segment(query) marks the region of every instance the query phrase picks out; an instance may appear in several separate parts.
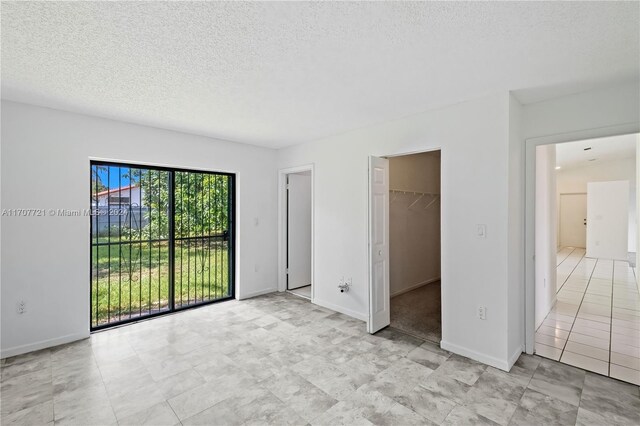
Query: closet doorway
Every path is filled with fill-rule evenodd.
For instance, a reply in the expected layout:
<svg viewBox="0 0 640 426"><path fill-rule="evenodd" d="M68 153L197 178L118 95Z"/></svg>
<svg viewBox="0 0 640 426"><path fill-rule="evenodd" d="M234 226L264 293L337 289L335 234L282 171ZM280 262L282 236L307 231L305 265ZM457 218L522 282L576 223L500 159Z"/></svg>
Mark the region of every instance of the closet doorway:
<svg viewBox="0 0 640 426"><path fill-rule="evenodd" d="M441 250L440 185L441 154L439 150L408 155L389 157L389 283L390 305L390 326L413 336L439 344L441 339L441 284L440 280Z"/></svg>
<svg viewBox="0 0 640 426"><path fill-rule="evenodd" d="M286 269L285 273L286 281L286 290L298 296L311 300L312 292L312 174L310 169L286 174Z"/></svg>

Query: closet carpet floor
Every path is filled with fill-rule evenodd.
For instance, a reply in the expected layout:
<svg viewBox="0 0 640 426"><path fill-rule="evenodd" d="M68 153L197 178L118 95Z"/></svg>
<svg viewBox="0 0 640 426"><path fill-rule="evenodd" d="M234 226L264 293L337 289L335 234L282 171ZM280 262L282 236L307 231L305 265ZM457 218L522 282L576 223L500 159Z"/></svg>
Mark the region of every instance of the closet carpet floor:
<svg viewBox="0 0 640 426"><path fill-rule="evenodd" d="M439 280L406 293L396 296L391 299L391 327L416 337L439 344L441 339L441 284Z"/></svg>

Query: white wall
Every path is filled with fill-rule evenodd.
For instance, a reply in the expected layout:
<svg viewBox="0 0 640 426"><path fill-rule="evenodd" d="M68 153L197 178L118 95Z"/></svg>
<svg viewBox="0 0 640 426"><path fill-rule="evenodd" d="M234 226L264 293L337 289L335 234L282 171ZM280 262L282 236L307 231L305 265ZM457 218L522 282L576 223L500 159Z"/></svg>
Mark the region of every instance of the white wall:
<svg viewBox="0 0 640 426"><path fill-rule="evenodd" d="M430 195L422 196L416 195L391 194L389 227L390 263L390 292L392 296L407 292L420 286L440 279L440 203ZM405 156L393 157L389 159L390 188L403 191L422 192L440 194L440 152L431 152Z"/></svg>
<svg viewBox="0 0 640 426"><path fill-rule="evenodd" d="M629 181L612 181L610 182L588 182L587 187L587 244L586 257L622 260L628 260L628 217Z"/></svg>
<svg viewBox="0 0 640 426"><path fill-rule="evenodd" d="M441 149L442 277L442 347L501 368L508 368L509 360L516 356L507 352L508 329L519 324L508 325L508 248L511 243L521 245L517 237L508 242L509 218L520 210L517 200L511 211L509 203L511 155L516 167L521 160L519 143L511 152L509 142L509 95L504 93L472 101L280 150L279 168L315 163L315 302L363 319L368 316L367 201L367 167L369 155L381 156ZM347 293L339 293L336 287L341 276L354 278L352 289ZM476 224L486 224L488 236L484 239L476 236ZM476 316L478 305L487 306L487 320L479 320Z"/></svg>
<svg viewBox="0 0 640 426"><path fill-rule="evenodd" d="M553 306L556 300L556 276L557 242L556 173L555 169L556 161L556 145L542 145L536 148L535 225L536 229L535 242L535 328L539 327Z"/></svg>
<svg viewBox="0 0 640 426"><path fill-rule="evenodd" d="M636 161L635 156L623 159L599 162L592 165L559 170L557 173L557 181L558 195L565 193L587 193L587 182L598 182L620 180L627 180L629 184L628 209L627 210L629 238L628 239L628 252L636 252L637 219L636 194Z"/></svg>
<svg viewBox="0 0 640 426"><path fill-rule="evenodd" d="M524 140L555 135L567 135L567 141L579 140L569 134L592 129L602 129L604 134L607 134L606 128L631 123L638 123L640 115L640 84L636 83L615 85L600 89L575 94L532 104L525 105L523 109L522 126Z"/></svg>
<svg viewBox="0 0 640 426"><path fill-rule="evenodd" d="M246 297L276 289L277 245L276 224L276 151L245 145L15 103L2 101L2 148L1 159L2 205L3 209L20 208L54 208L81 209L89 207L89 158L96 158L233 172L237 173L237 263L237 296ZM85 217L5 217L1 219L2 226L1 317L1 349L3 357L89 336L89 219ZM27 313L20 315L15 311L18 300L27 301Z"/></svg>

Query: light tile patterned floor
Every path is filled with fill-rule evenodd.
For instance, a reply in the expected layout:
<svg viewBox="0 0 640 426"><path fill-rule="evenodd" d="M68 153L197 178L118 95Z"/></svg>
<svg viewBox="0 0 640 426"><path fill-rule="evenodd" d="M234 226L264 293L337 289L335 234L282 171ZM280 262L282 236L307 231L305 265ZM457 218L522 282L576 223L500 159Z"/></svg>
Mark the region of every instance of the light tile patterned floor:
<svg viewBox="0 0 640 426"><path fill-rule="evenodd" d="M373 336L366 333L364 323L312 304L296 296L279 293L247 300L225 302L94 334L90 339L1 361L1 425L77 424L82 425L196 425L266 425L314 425L509 424L520 425L543 424L638 424L640 420L640 388L540 357L523 355L509 374L442 350L436 346L388 328Z"/></svg>
<svg viewBox="0 0 640 426"><path fill-rule="evenodd" d="M288 290L292 293L298 296L304 297L308 299L311 299L311 285L307 286L306 286L291 290Z"/></svg>
<svg viewBox="0 0 640 426"><path fill-rule="evenodd" d="M542 356L635 384L640 384L640 297L636 283L635 271L627 262L586 258L584 249L564 248L558 252L557 281L558 290L556 304L536 333L536 353Z"/></svg>

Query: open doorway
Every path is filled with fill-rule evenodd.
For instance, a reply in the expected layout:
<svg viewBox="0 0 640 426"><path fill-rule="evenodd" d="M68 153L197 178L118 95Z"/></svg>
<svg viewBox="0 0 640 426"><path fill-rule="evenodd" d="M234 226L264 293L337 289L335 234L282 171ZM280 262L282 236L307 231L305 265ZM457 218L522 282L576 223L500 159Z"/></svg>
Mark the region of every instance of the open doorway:
<svg viewBox="0 0 640 426"><path fill-rule="evenodd" d="M537 146L536 150L535 183L535 327L534 350L538 355L631 383L640 384L640 300L636 264L638 236L637 227L637 134L624 135Z"/></svg>
<svg viewBox="0 0 640 426"><path fill-rule="evenodd" d="M389 238L390 306L391 310L390 326L425 340L432 341L439 344L441 339L440 242L440 150L394 157L389 158Z"/></svg>
<svg viewBox="0 0 640 426"><path fill-rule="evenodd" d="M370 313L367 331L374 333L387 326L391 327L424 340L429 340L439 344L441 339L441 308L440 275L441 254L440 195L440 150L392 156L386 158L370 157L369 180Z"/></svg>
<svg viewBox="0 0 640 426"><path fill-rule="evenodd" d="M312 178L310 169L286 174L286 290L298 296L311 300L312 290Z"/></svg>

